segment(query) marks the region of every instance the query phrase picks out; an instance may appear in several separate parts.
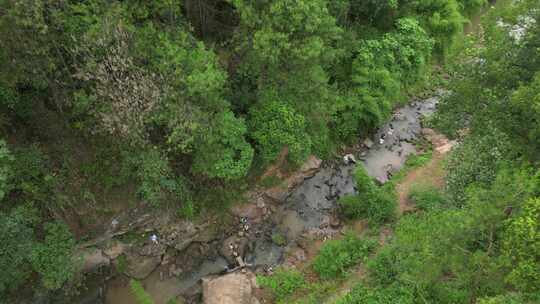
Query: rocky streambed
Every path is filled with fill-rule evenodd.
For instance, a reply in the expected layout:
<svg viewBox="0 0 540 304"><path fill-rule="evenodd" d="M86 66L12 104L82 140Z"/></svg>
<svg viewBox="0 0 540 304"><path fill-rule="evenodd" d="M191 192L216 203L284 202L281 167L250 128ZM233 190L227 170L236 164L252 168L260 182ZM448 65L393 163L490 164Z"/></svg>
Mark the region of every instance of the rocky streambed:
<svg viewBox="0 0 540 304"><path fill-rule="evenodd" d="M69 303L109 303L136 304L128 283L130 277L139 280L157 304L167 303L171 298L180 303L257 303L256 298L252 297L253 274L267 272L280 265L295 263L306 259L304 247L310 240L330 238L341 231L342 227L337 212L337 200L344 195L352 194L356 191L352 175L355 167L354 159L365 166L369 174L383 184L395 172L402 167L408 155L416 152L415 142L421 135L421 118L433 113L439 99L438 95L431 98L415 101L395 111L391 119L376 132L374 136L359 143L351 154L342 161L324 163L312 156L296 174L286 178L283 184L272 188L248 193L248 203L233 207L229 220L209 218L202 224L176 220L173 216L150 212L143 209L134 209L116 218L100 237L80 246L79 255L83 261L83 270L88 273L85 285L89 288L78 297L70 298Z"/></svg>

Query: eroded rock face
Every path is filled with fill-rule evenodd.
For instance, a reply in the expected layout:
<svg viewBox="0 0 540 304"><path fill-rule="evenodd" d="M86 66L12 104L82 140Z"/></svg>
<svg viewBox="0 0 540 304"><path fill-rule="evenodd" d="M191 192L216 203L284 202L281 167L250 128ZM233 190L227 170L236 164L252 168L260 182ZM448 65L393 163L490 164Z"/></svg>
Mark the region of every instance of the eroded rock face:
<svg viewBox="0 0 540 304"><path fill-rule="evenodd" d="M249 304L253 303L251 280L247 274L236 272L219 277L203 279L203 304Z"/></svg>

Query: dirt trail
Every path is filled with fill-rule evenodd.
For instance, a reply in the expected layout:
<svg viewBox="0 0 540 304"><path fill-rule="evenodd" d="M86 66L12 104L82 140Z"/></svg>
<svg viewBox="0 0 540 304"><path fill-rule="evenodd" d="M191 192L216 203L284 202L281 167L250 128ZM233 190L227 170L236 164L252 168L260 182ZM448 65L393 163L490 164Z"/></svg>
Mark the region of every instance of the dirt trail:
<svg viewBox="0 0 540 304"><path fill-rule="evenodd" d="M440 189L444 187L445 181L445 172L443 166L443 160L445 156L455 144L455 142L450 141L443 135L437 133L431 129L423 129L422 131L425 138L433 144L433 158L426 164L409 172L405 178L396 187L396 191L398 195L399 215L416 210L415 209L415 205L409 200L409 194L413 187L420 184L433 186Z"/></svg>

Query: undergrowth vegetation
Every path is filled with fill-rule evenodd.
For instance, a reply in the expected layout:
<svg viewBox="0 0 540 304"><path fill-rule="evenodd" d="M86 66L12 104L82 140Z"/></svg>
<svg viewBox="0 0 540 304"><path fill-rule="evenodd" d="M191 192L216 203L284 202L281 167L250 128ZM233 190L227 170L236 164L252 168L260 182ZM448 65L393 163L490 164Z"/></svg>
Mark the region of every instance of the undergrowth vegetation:
<svg viewBox="0 0 540 304"><path fill-rule="evenodd" d="M396 197L393 188L386 186L380 187L376 185L374 181L367 173L364 166L360 165L355 168L354 177L359 194L342 197L339 201L344 215L351 219L366 218L369 220L370 224L379 225L395 219L397 209Z"/></svg>
<svg viewBox="0 0 540 304"><path fill-rule="evenodd" d="M351 233L347 233L343 239L336 240L332 240L325 242L317 256L313 262L313 268L318 275L323 279L332 279L345 275L348 268L364 260L375 247L375 242L368 239L360 239Z"/></svg>

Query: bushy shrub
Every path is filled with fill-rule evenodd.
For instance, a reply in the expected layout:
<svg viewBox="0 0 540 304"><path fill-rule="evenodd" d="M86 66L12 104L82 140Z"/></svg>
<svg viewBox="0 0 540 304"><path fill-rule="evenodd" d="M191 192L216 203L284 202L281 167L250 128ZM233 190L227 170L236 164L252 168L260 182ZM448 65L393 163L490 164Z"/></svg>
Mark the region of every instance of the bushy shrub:
<svg viewBox="0 0 540 304"><path fill-rule="evenodd" d="M381 224L394 218L397 205L395 195L392 191L378 187L368 174L362 165L356 167L354 176L358 191L358 194L344 197L339 200L344 215L350 218L366 218L373 224Z"/></svg>
<svg viewBox="0 0 540 304"><path fill-rule="evenodd" d="M367 257L370 252L375 248L375 241L364 239L360 239L350 232L343 239L326 241L319 252L313 263L313 268L319 275L323 279L333 279L344 275L348 268L356 264Z"/></svg>
<svg viewBox="0 0 540 304"><path fill-rule="evenodd" d="M271 289L278 302L281 301L293 293L298 289L305 285L305 280L303 275L299 271L292 269L279 268L270 276L257 276L257 283L263 287Z"/></svg>

